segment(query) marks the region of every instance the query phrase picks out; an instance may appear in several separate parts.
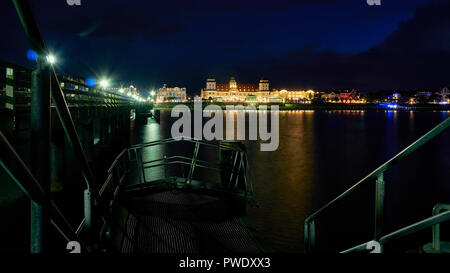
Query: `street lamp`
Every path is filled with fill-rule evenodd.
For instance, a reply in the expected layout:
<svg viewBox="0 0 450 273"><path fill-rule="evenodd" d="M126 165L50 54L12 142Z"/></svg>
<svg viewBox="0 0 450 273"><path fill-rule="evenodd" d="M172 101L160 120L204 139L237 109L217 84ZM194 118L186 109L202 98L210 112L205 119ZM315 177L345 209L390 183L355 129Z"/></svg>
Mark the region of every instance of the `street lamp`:
<svg viewBox="0 0 450 273"><path fill-rule="evenodd" d="M101 79L99 83L101 88L103 88L103 89L108 87L109 85L109 81L105 79Z"/></svg>
<svg viewBox="0 0 450 273"><path fill-rule="evenodd" d="M52 65L52 64L56 63L56 59L54 55L50 54L46 56L47 62Z"/></svg>

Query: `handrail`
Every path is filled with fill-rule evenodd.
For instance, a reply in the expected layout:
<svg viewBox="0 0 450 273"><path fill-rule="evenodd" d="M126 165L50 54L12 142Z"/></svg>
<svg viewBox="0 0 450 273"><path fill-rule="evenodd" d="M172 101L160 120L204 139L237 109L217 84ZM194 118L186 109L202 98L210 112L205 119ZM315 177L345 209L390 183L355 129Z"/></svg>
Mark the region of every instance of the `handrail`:
<svg viewBox="0 0 450 273"><path fill-rule="evenodd" d="M243 173L242 179L246 189L238 192L243 192L246 197L254 196L254 193L252 179L248 167L248 158L243 148L239 146L227 146L219 143L188 138L184 139L167 138L167 139L158 140L140 144L133 145L128 149L130 160L136 160L138 165L138 171L140 174L141 183L153 182L145 180L144 170L160 166L181 165L187 165L191 167L186 178L185 184L189 186L195 167L208 169L216 171L225 171L231 174L230 178L230 182L225 186L236 190L240 178L238 174ZM186 142L194 144L193 156L189 157L173 155L162 158L143 162L141 158L141 150L147 148L159 145L171 144L177 142ZM197 157L199 149L204 146L220 150L234 151L239 158L239 165L235 165L228 167L211 162L198 159ZM134 155L131 159L130 154ZM133 150L133 154L129 152ZM230 184L232 180L234 184Z"/></svg>
<svg viewBox="0 0 450 273"><path fill-rule="evenodd" d="M381 237L378 243L380 244L381 248L381 252L383 252L383 246L393 240L407 236L416 232L439 224L450 220L450 211L445 211L447 212L440 213L427 218L420 221L397 230ZM367 250L368 246L371 242L377 242L375 241L370 241L351 248L343 251L340 253L345 253L365 251Z"/></svg>
<svg viewBox="0 0 450 273"><path fill-rule="evenodd" d="M127 163L123 161L128 160L127 154L128 149L123 149L115 159L112 163L107 171L107 176L104 182L101 186L98 192L98 197L96 205L100 208L103 206L111 206L113 201L115 200L117 190L121 185L128 171L126 167ZM89 194L86 189L85 194L85 214L76 231L76 234L79 235L86 230L88 230L88 232L91 227L92 215L92 209ZM104 230L104 228L109 229L109 227L105 226L107 221L104 214L97 210L95 215L97 220L100 219L104 222L103 223L101 230ZM109 190L115 186L114 195L111 200L106 198L105 200L105 194L111 191ZM120 166L122 162L125 166Z"/></svg>
<svg viewBox="0 0 450 273"><path fill-rule="evenodd" d="M218 143L210 142L212 141L199 140L191 138L184 138L180 139L174 138L167 138L165 139L147 142L146 143L136 144L132 145L130 149L143 148L157 145L166 144L183 141L185 142L196 143L200 143L203 145L216 148L220 148L226 150L232 150L241 149L238 147L232 148L230 147L222 146Z"/></svg>
<svg viewBox="0 0 450 273"><path fill-rule="evenodd" d="M368 175L349 188L337 197L332 200L311 215L305 219L304 226L305 251L310 251L314 247L315 233L314 220L323 212L339 201L343 199L355 191L360 186L364 183L377 179L376 220L381 220L382 216L384 193L384 180L383 176L384 172L418 149L419 148L444 131L450 126L450 117L449 117L436 126L393 157L380 166ZM381 236L380 230L378 230L380 223L376 223L375 237Z"/></svg>
<svg viewBox="0 0 450 273"><path fill-rule="evenodd" d="M130 161L136 161L143 165L155 162L161 161L160 159L141 163L136 151L156 145L163 145L172 143L185 141L194 143L197 151L200 145L203 145L220 149L221 146L204 141L194 140L173 139L169 138L131 146L130 148L122 150L112 163L107 172L107 176L99 191L99 197L98 201L103 203L105 205L111 207L117 196L117 192L129 171L128 168L124 168L121 163L127 164ZM193 166L211 169L216 171L220 171L220 169L201 165L196 161L203 162L203 161L196 159L193 163L191 159L195 158L195 150L192 158L179 156L186 161L180 160L161 164L146 166L141 166L141 169L149 168L161 165L165 166L174 163L191 165L191 170ZM82 220L77 229L75 234L79 235L87 229L88 229L91 219L90 210L85 208L85 216ZM245 198L254 196L253 187L250 175L247 168L243 168L245 172L244 176L248 176L250 187L246 182ZM107 220L109 219L108 215L100 213L97 217L103 218L103 224L101 228L102 232L111 228L110 227ZM244 160L248 160L246 155L240 147L226 148L226 150L234 150L241 154L243 153ZM230 191L231 194L241 194L242 191ZM131 156L131 151L134 151L136 158ZM112 189L114 191L114 195L106 194L111 192ZM155 181L143 181L150 184ZM242 164L248 165L248 161ZM142 187L141 183L138 187ZM186 185L190 184L185 182ZM235 172L235 170L230 171ZM166 160L167 158L162 159Z"/></svg>
<svg viewBox="0 0 450 273"><path fill-rule="evenodd" d="M153 160L145 162L142 162L143 168L144 169L153 168L155 167L168 165L173 164L177 164L192 165L191 158L186 157L182 156L170 156L170 157ZM221 167L221 166L217 164L213 164L207 161L197 159L197 161L196 166L199 167L214 170L220 171L221 170L225 170L230 173L233 174L238 174L239 172L230 168ZM163 163L157 163L162 161L167 161ZM152 163L156 163L158 164L150 164Z"/></svg>
<svg viewBox="0 0 450 273"><path fill-rule="evenodd" d="M124 154L127 152L127 149L123 149L115 159L111 165L110 166L107 172L108 173L112 172L112 171Z"/></svg>
<svg viewBox="0 0 450 273"><path fill-rule="evenodd" d="M368 241L370 242L363 243L361 244L346 250L339 252L342 253L361 252L378 253L382 253L381 246L378 241Z"/></svg>
<svg viewBox="0 0 450 273"><path fill-rule="evenodd" d="M16 152L2 132L0 130L0 150L2 151L0 154L0 164L8 174L28 197L35 202L39 204L48 204L50 211L50 216L52 220L52 224L61 232L66 239L80 241L74 230L68 221L61 212L55 203L51 200L38 181L34 177L29 169Z"/></svg>
<svg viewBox="0 0 450 273"><path fill-rule="evenodd" d="M430 227L436 224L450 220L450 211L447 211L430 217L418 222L405 227L384 236L380 238L380 244L383 245L388 242L408 235L420 230Z"/></svg>
<svg viewBox="0 0 450 273"><path fill-rule="evenodd" d="M51 73L53 79L51 89L52 98L56 108L57 113L65 132L68 137L73 148L75 157L80 165L82 172L88 188L92 193L96 194L98 189L96 188L94 177L90 169L86 156L82 147L77 133L68 107L56 73L53 66L51 66ZM41 34L30 4L28 0L13 0L13 2L24 30L33 50L35 50L40 56L44 56L48 54L48 50Z"/></svg>

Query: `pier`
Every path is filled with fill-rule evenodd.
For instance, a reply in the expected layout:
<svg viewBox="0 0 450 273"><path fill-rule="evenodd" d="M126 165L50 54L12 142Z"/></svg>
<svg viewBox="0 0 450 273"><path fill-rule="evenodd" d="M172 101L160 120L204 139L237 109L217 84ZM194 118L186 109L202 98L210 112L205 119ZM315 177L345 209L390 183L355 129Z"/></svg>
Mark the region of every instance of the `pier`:
<svg viewBox="0 0 450 273"><path fill-rule="evenodd" d="M274 83L293 85L287 89L269 89L269 80L261 78L258 84L238 84L234 75L228 83L218 83L211 77L206 80L206 89L193 88L205 69L215 70L216 66L206 65L212 59L204 49L195 59L196 70L184 57L195 55L195 50L176 52L179 48L150 42L193 29L164 24L155 20L155 25L142 24L145 34L132 23L148 16L135 16L136 20L118 20L95 12L91 14L101 22L84 32L59 31L54 40L61 42L72 34L76 39L66 48L53 53L56 44L46 44L33 9L43 13L40 18L54 19L32 5L29 0L12 0L11 9L20 23L20 33L29 43L22 42L0 57L0 212L4 224L0 225L1 252L111 254L241 254L317 252L363 252L367 253L422 252L450 252L449 232L450 208L448 180L449 152L450 102L448 88L424 90L418 84L410 90L397 90L391 95L393 86L407 87L389 80L403 78L390 75L377 81L370 83L370 77L356 77L357 72L336 76L345 69L347 56L336 62L339 68L319 69L323 62L313 61L306 70L297 65L286 65L293 60L274 59L270 65L245 65L235 71L216 71L219 80L226 73L237 73L243 79L267 73ZM127 62L107 63L108 53L117 54L108 39L119 34L118 21L124 27L123 46ZM264 67L286 63L282 77ZM352 53L357 62L352 71L369 61L359 58L370 54ZM422 86L443 86L436 76ZM57 54L64 52L67 59L59 67ZM98 72L86 71L95 66L96 56L100 56ZM164 80L174 88L164 84L156 93L154 88ZM315 49L301 54L322 55ZM66 71L96 75L68 75ZM278 44L272 55L276 57L281 52ZM99 31L109 27L106 37ZM260 53L246 49L248 55ZM330 53L322 59L336 58ZM384 92L378 83L388 86Z"/></svg>

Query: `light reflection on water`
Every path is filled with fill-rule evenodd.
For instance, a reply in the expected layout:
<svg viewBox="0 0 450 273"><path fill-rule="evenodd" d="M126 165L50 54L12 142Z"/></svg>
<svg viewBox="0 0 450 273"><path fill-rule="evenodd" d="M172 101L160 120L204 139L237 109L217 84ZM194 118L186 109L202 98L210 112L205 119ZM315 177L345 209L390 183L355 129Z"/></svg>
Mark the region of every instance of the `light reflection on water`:
<svg viewBox="0 0 450 273"><path fill-rule="evenodd" d="M450 115L450 111L436 112L391 111L358 111L354 110L314 111L280 111L280 146L275 152L261 152L259 143L255 141L247 141L249 161L253 177L256 196L261 204L261 208L252 208L248 210L249 217L263 236L276 250L286 252L303 252L303 222L306 217L359 180ZM431 209L437 202L450 203L450 187L448 182L450 165L450 133L446 132L386 174L387 188L386 187L387 230L401 227L412 222L430 216ZM336 211L323 216L328 219L318 223L318 243L328 246L334 240L352 245L362 241L348 241L346 236L352 236L362 240L369 240L372 233L371 229L373 192L371 185L363 189ZM137 126L132 133L132 143L146 142L170 137L170 111L161 111L161 125L150 121L147 125ZM159 157L164 151L154 149L154 154L150 153L146 155L149 159ZM335 250L342 250L344 246Z"/></svg>

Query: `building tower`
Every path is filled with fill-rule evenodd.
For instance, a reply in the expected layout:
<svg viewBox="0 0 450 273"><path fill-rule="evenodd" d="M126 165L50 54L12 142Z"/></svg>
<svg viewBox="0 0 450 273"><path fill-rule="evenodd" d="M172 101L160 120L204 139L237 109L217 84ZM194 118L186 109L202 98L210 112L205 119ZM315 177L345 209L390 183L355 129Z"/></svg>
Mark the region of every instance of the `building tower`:
<svg viewBox="0 0 450 273"><path fill-rule="evenodd" d="M259 91L269 91L269 81L267 79L261 78L259 84Z"/></svg>
<svg viewBox="0 0 450 273"><path fill-rule="evenodd" d="M237 83L235 78L233 77L231 77L229 85L229 89L232 90L237 90Z"/></svg>
<svg viewBox="0 0 450 273"><path fill-rule="evenodd" d="M216 80L214 78L210 77L207 80L206 86L206 90L216 90Z"/></svg>

